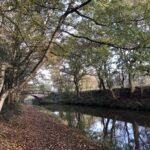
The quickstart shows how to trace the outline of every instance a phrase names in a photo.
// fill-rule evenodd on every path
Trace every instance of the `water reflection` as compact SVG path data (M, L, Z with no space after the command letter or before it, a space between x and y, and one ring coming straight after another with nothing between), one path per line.
M61 118L62 118L63 122L70 127L79 129L81 132L90 138L97 141L98 142L104 142L108 144L112 147L117 150L150 150L150 120L149 122L150 115L142 113L128 112L125 116L125 112L115 111L114 110L109 112L110 115L108 115L108 110L100 110L87 108L77 107L75 109L72 107L53 106L49 106L48 108ZM113 117L109 117L112 115L113 113ZM94 111L96 112L95 114L94 116ZM143 120L139 119L143 118Z

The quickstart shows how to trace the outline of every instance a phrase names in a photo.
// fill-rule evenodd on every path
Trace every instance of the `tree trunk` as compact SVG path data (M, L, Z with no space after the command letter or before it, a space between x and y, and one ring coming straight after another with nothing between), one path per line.
M129 85L131 94L133 94L135 90L135 86L133 78L133 74L132 76L129 72Z
M141 100L143 98L143 94L144 90L142 86L140 88L140 92Z
M121 88L124 88L125 76L123 70L123 69L122 67L121 77L122 75L121 80Z
M100 91L101 89L106 90L106 89L103 78L102 77L99 70L97 70L97 74L99 82L99 87Z
M75 88L75 92L78 97L80 96L79 87L79 81L77 77L78 76L74 76L74 82Z
M3 64L1 64L0 67L0 94L3 88L5 76L6 66Z
M109 90L113 98L113 99L117 99L117 98L112 88L109 88Z
M80 95L79 87L78 83L75 83L75 91L77 96L79 97Z
M9 93L6 100L8 105L9 104L10 104L18 101L19 99L19 94L15 91L10 93Z
M107 80L107 85L112 97L114 98L112 99L117 99L115 94L113 90L111 81Z
M7 97L9 93L8 91L4 93L0 96L0 112L1 112L4 102Z
M5 76L6 69L9 67L13 67L12 66L6 63L1 63L0 66L0 113L2 109L2 108L6 98L7 98L7 97L9 93L9 91L3 92L4 89L2 88L4 88Z
M106 90L105 83L104 85L104 80L101 78L99 78L99 83L100 81L99 85L99 89L101 89Z

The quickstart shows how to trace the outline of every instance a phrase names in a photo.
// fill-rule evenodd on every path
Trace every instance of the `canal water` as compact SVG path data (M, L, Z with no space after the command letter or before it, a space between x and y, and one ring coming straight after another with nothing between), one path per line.
M105 109L94 107L88 107L60 105L50 105L45 107L47 108L47 109L60 118L61 118L63 123L68 126L72 128L75 128L81 131L81 133L88 137L89 138L96 141L97 143L101 143L102 142L106 144L108 144L113 148L111 149L120 150L150 150L150 113L142 112L127 111L117 110Z

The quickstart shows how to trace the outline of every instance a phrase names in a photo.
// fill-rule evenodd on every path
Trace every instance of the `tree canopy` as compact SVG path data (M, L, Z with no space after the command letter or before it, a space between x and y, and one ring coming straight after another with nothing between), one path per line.
M83 72L90 66L94 68L100 76L100 81L105 80L108 86L111 90L113 80L111 77L115 75L115 72L125 71L129 76L130 84L133 92L133 81L135 74L135 69L142 74L149 74L150 49L150 5L147 0L140 1L128 0L123 0L119 1L113 0L100 0L102 1L94 0L66 0L68 1L60 0L5 0L0 3L0 63L1 67L0 72L0 111L5 100L10 101L10 95L19 93L19 90L34 76L36 72L47 60L51 60L54 55L70 60L70 71L74 66L78 65L78 70L81 62L82 64L82 68L79 72ZM116 70L112 68L112 62L111 58L115 59L118 69ZM70 36L75 39L73 43L70 40ZM78 56L80 54L80 60L75 60ZM83 58L88 60L82 62ZM75 52L75 57L72 58ZM74 59L76 63L73 63Z

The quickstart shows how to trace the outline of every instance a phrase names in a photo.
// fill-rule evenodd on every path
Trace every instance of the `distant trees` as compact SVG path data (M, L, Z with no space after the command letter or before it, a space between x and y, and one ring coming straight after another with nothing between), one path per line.
M52 66L51 69L51 78L53 82L53 87L58 93L69 92L73 91L74 90L72 81L71 80L71 76L67 74L62 72L61 69L62 64L60 65L56 64Z
M79 15L79 13L83 20L75 26L72 25L70 30L63 29L64 33L79 39L85 40L89 43L89 47L84 48L85 53L81 56L89 54L88 59L86 62L86 69L89 67L87 63L94 68L98 79L100 89L104 89L108 88L111 92L114 98L115 96L112 89L113 89L114 85L119 83L120 87L124 88L126 84L126 86L130 87L131 94L134 93L136 84L135 85L135 80L140 76L148 75L149 73L148 69L150 65L149 59L150 55L149 35L150 31L149 20L150 16L148 15L149 5L146 1L131 1L94 1L89 5L82 11L79 10L75 12L75 15Z
M86 53L87 54L85 50L87 46L86 43L85 44L83 40L76 40L76 41L71 39L67 45L67 46L66 50L68 51L67 55L66 53L65 62L62 69L60 70L66 74L70 75L72 78L72 82L74 83L75 91L78 97L80 95L80 91L79 93L80 87L80 82L83 76L84 77L87 73L87 57Z

